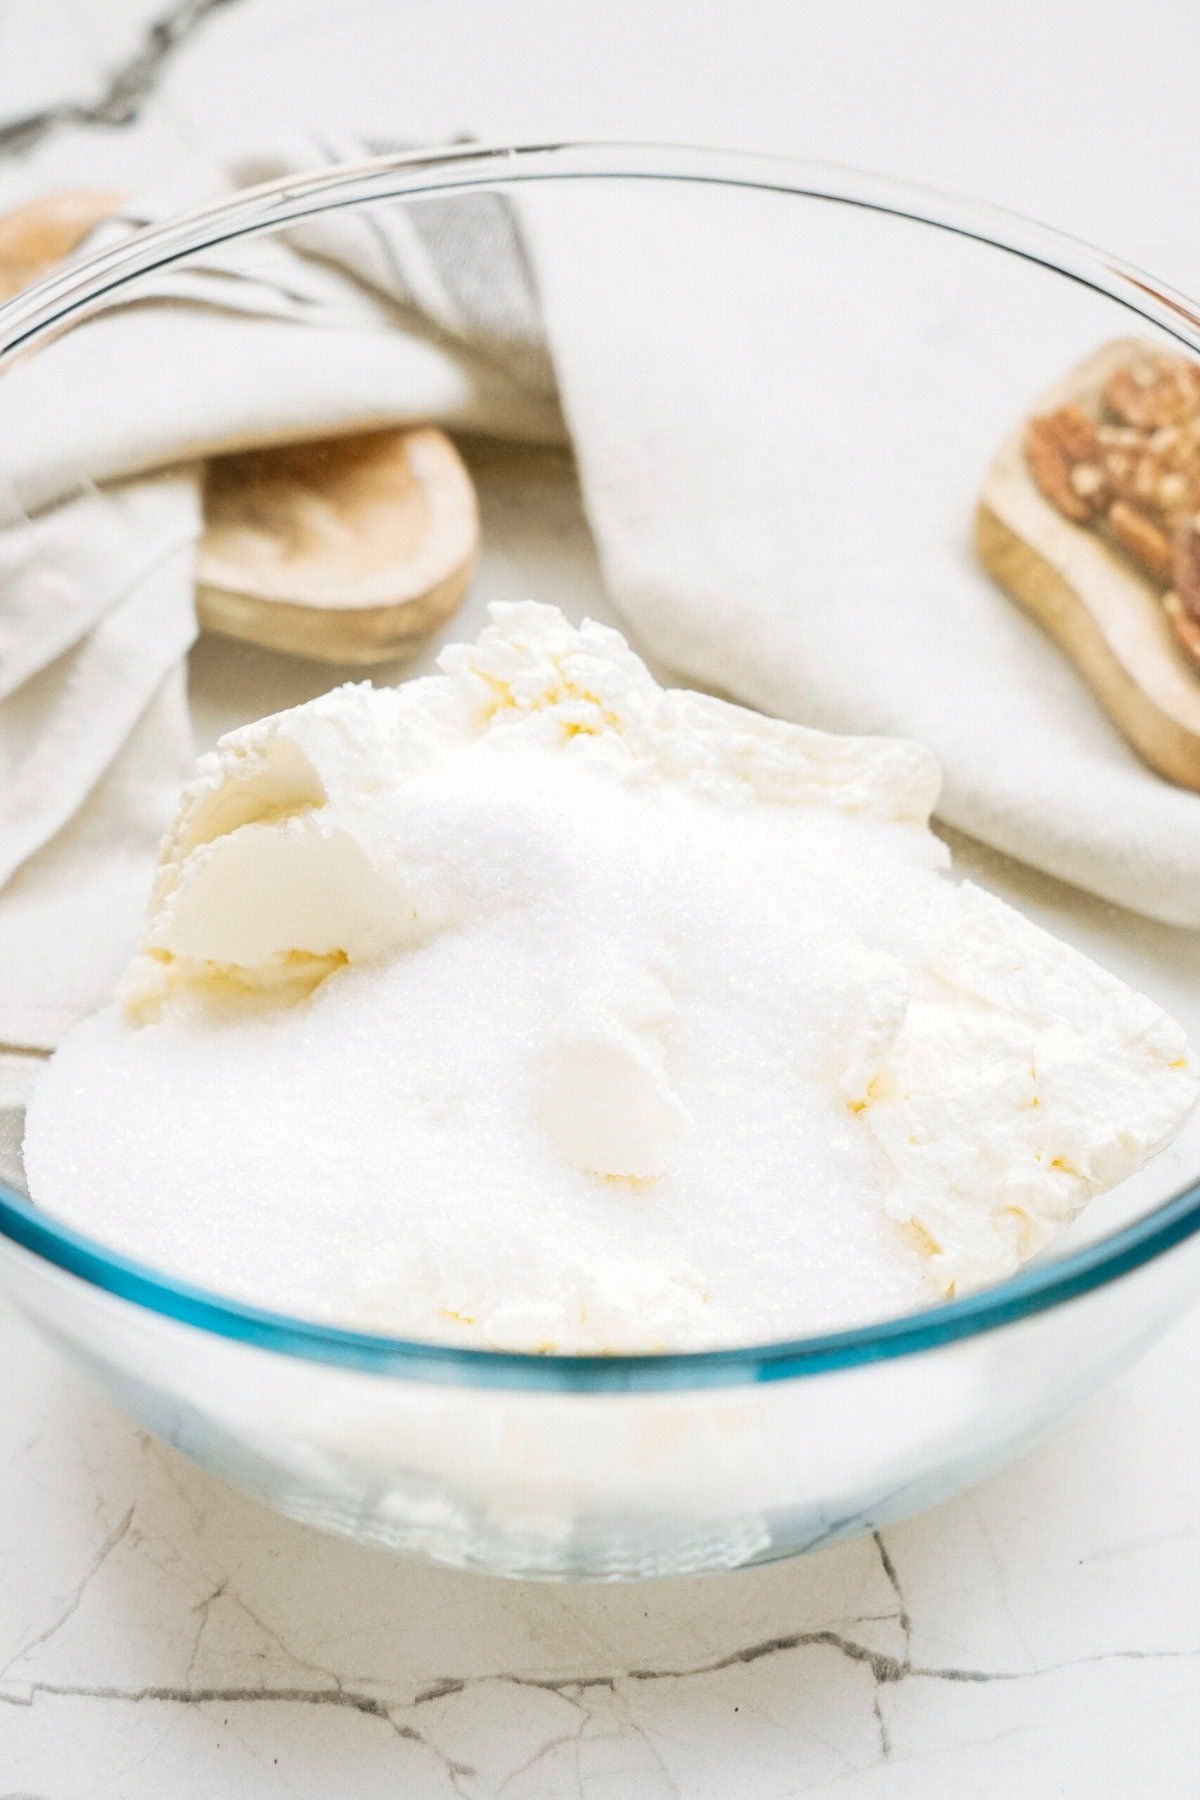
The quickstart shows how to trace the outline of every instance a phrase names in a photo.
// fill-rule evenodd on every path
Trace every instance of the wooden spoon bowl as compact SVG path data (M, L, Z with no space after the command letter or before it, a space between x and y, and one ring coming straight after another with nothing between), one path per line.
M366 665L402 654L452 614L466 591L479 551L478 507L471 480L453 444L439 429L423 426L243 452L214 458L206 468L205 528L196 564L198 613L203 626L244 641L322 660Z
M338 663L367 664L397 657L451 616L465 593L479 553L478 507L470 477L450 440L437 428L424 425L244 451L216 457L207 465L205 527L196 563L198 617L204 627L257 645ZM7 298L46 273L122 202L115 193L79 190L54 194L0 218L0 299Z
M105 191L68 190L30 204L0 218L0 299L8 299L48 272L73 251L94 226L114 212L121 203L120 195Z

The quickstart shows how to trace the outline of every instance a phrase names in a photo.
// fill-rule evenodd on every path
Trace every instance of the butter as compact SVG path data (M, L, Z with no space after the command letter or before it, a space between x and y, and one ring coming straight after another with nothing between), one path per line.
M1197 1101L1197 1074L1182 1032L1159 1008L995 898L949 877L947 852L928 827L940 774L928 751L902 740L832 736L656 683L618 633L532 604L496 607L478 642L443 651L438 675L386 690L355 684L231 734L199 766L163 848L143 943L113 1008L68 1037L30 1110L26 1162L39 1203L191 1277L291 1311L500 1349L583 1350L699 1348L832 1329L978 1289L1048 1245L1091 1196L1123 1180L1168 1140ZM76 1181L82 1145L96 1177Z

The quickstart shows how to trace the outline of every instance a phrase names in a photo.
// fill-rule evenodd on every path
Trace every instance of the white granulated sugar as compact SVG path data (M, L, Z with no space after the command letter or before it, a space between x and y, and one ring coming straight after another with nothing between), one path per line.
M1197 1086L1181 1033L1157 1008L990 897L945 878L945 851L926 827L938 775L925 751L897 741L829 737L656 685L617 634L533 606L498 608L479 644L445 653L444 676L386 691L354 686L234 735L203 763L165 850L145 945L117 1003L67 1037L29 1109L25 1160L36 1200L84 1231L191 1280L276 1309L409 1335L506 1348L599 1351L701 1347L812 1333L903 1311L1009 1272L1100 1189L1124 1177L1173 1132L1194 1103Z

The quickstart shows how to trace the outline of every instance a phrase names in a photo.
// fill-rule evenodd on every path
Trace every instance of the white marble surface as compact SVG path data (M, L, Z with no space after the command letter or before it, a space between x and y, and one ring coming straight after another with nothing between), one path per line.
M659 1800L774 1800L819 1793L844 1800L1106 1796L1190 1800L1200 1791L1200 1468L1196 1426L1200 1314L1195 1314L1046 1446L965 1498L889 1532L800 1564L712 1580L620 1589L535 1589L397 1564L276 1519L137 1433L11 1318L0 1319L6 1399L0 1414L0 1796L68 1800L442 1800ZM0 124L31 119L0 143L0 202L68 181L135 183L228 134L316 120L400 135L596 133L736 141L866 164L984 194L1110 244L1185 285L1200 286L1200 164L1191 145L1200 15L1190 0L1149 0L1131 17L1119 0L987 7L857 0L822 9L785 0L506 0L187 0L171 14L184 42L134 70L156 0L10 0L0 12Z
M1191 1800L1200 1763L1200 1484L1194 1424L1200 1316L1195 1314L1128 1376L1040 1450L964 1498L898 1528L799 1563L737 1575L636 1587L534 1587L404 1565L280 1520L134 1430L12 1319L0 1324L0 1357L10 1373L0 1452L0 1792L64 1800L341 1800L569 1800L776 1800L813 1793L845 1800L936 1800L965 1790L977 1800L1076 1795Z

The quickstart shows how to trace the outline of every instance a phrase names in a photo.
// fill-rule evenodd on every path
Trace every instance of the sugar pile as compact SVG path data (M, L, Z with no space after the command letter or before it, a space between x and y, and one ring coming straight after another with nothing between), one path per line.
M479 645L446 654L444 676L396 690L345 689L230 739L202 768L167 849L146 945L118 1003L73 1031L55 1057L30 1109L25 1153L32 1194L45 1208L140 1259L262 1306L409 1335L505 1348L614 1351L728 1345L829 1329L910 1309L1010 1269L1095 1191L1132 1170L1183 1118L1197 1091L1180 1033L1157 1009L987 896L945 879L945 851L925 827L937 771L915 745L824 737L703 698L661 691L616 635L533 606L499 609Z

